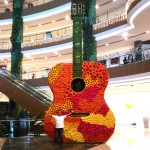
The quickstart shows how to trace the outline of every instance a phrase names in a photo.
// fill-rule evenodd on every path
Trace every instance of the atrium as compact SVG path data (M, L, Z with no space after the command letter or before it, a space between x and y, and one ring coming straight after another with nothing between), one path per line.
M126 150L141 149L148 150L150 146L149 142L150 138L150 127L149 123L150 117L149 101L150 93L150 25L149 17L150 11L150 0L96 0L96 24L93 25L93 35L96 41L97 61L104 65L109 74L109 81L104 96L106 102L114 114L116 121L115 131L111 138L104 144L81 144L57 146L48 138L43 129L43 123L44 113L50 106L53 102L54 96L49 85L48 77L51 69L60 63L73 63L73 21L71 18L71 0L25 0L22 13L23 23L23 36L21 46L21 51L23 54L21 79L15 76L11 75L11 65L12 59L11 55L12 45L11 41L13 20L13 0L4 0L0 2L0 116L0 149L21 148L36 149L48 149L49 145L51 150L56 149L68 150L66 149L77 150L85 149L94 150L100 149L109 150ZM3 131L2 126L9 131L16 126L11 125L11 118L9 118L10 109L9 107L10 99L25 109L25 113L32 123L31 126L35 124L35 117L41 124L42 132L36 134L40 136L35 136L33 132L29 131L27 136L15 137L13 133ZM141 59L137 60L137 54L140 48ZM42 92L41 96L35 96L36 92ZM36 141L43 143L44 147L41 145L36 145ZM4 78L11 80L13 84L8 83ZM28 95L21 91L30 91ZM42 102L37 101L38 98L42 98ZM43 99L43 94L47 97ZM12 143L17 143L17 147ZM3 75L6 71L7 76ZM25 141L26 144L20 145ZM32 99L30 97L33 92ZM9 121L8 125L5 121Z

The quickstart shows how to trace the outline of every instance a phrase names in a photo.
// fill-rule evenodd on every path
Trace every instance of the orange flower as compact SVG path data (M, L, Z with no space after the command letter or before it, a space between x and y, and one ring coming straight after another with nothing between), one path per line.
M48 82L51 89L54 95L54 99L52 104L49 109L48 112L55 115L60 108L63 112L65 114L69 112L74 109L76 113L90 113L90 115L86 117L69 117L65 120L64 137L64 141L67 142L106 142L114 132L115 124L115 120L114 116L112 112L107 105L104 99L104 94L106 86L107 87L109 75L105 67L98 62L83 62L82 67L82 78L85 82L85 86L84 90L78 93L74 91L71 87L71 83L73 79L72 72L72 64L59 64L52 68L48 77ZM44 127L46 132L50 138L54 139L54 131L55 123L53 119L46 115L45 116L44 123Z

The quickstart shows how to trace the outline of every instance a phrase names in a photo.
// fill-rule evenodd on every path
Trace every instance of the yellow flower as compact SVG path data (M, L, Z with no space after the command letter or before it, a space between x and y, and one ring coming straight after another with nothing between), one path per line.
M50 84L54 83L58 76L60 71L61 71L63 64L58 64L60 65L57 65L51 69L50 74L48 78L48 83Z
M86 117L82 117L82 120L85 122L92 124L103 125L109 128L113 128L115 124L115 119L113 114L111 110L106 114L108 115L104 116L100 114L95 114L91 113L90 115Z
M85 86L87 87L92 86L96 84L98 84L99 79L98 81L98 79L94 80L92 80L90 75L87 75L84 80L85 82Z
M65 137L77 142L83 142L86 140L82 137L84 136L79 132L77 131L78 125L75 123L65 123L64 131L64 135Z
M53 103L50 108L49 111L51 113L55 112L59 109L60 109L65 112L67 112L70 108L71 110L73 106L72 102L68 101L68 102L64 104L60 103Z

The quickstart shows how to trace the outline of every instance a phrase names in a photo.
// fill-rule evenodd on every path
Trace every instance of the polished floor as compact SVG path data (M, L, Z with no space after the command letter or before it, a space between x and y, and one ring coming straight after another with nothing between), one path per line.
M113 135L107 143L98 145L99 144L69 144L57 145L50 141L50 140L46 135L36 136L31 136L16 138L0 138L0 150L150 150L150 130L149 128L139 127L128 125L117 125L115 131Z

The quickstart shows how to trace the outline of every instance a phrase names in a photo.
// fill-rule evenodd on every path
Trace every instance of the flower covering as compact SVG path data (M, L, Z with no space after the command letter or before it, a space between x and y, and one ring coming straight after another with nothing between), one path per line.
M104 93L107 86L109 77L108 73L106 69L103 65L98 62L86 62L86 61L82 63L82 78L85 83L85 87L83 91L79 92L75 92L71 87L71 83L73 79L72 65L71 63L65 64L61 63L52 68L49 74L48 79L48 83L54 95L54 99L53 102L49 108L48 113L51 114L56 114L60 108L64 114L69 114L73 109L75 113L89 113L89 115L82 117L78 116L78 117L69 116L65 119L64 136L64 142L80 142L95 143L99 143L106 142L110 138L114 131L115 127L115 119L113 113L108 106L104 99ZM45 115L44 122L44 127L46 132L50 138L54 140L55 133L54 132L55 124L55 120L49 115Z

